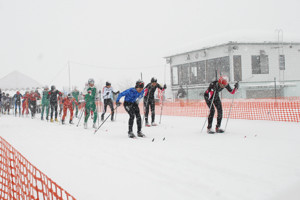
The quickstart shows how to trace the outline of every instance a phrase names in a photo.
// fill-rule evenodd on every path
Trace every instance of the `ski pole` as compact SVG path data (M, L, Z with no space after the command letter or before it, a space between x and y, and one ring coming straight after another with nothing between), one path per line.
M115 122L117 118L117 109L116 107L115 114L115 120L114 118Z
M163 109L164 95L165 90L163 91L162 100L161 111L160 115L160 119L159 124L161 124L162 113Z
M78 127L84 112L85 108L84 106L81 110L80 116L79 119L77 126Z
M96 133L107 120L111 115L110 113L106 118L100 125L99 127L98 125L98 127L94 132L95 135ZM118 106L117 106L112 110L114 111Z
M209 108L209 112L206 118L202 128L201 130L201 134L202 132L204 127L209 116L211 108L212 108L213 103L215 95L217 91L215 89L214 93L211 103L210 107Z
M226 123L224 131L225 133L226 129L229 119L231 112L232 106L234 102L235 93L234 92L232 101L229 112Z
M96 101L96 105L97 115L98 127L99 125L99 116L98 105L98 101Z
M148 96L146 102L146 106L147 107L143 106L144 110L144 114L142 122L142 126L143 126L145 117L146 111L149 106L148 103L150 95L151 87L148 92Z

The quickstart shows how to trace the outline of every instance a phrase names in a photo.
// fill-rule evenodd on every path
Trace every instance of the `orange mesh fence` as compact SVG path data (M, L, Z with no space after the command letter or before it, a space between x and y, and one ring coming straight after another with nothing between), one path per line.
M15 149L5 140L0 136L0 199L3 200L75 200L75 198L48 177L34 166Z
M273 99L236 99L234 100L230 115L230 118L235 119L260 120L282 121L289 122L300 122L300 98L294 97L295 98L277 99L276 101ZM163 115L176 116L201 117L207 117L208 115L209 109L204 100L182 100L184 101L168 102L164 102L163 107ZM230 108L232 101L231 99L222 99L223 114L223 118L227 118L229 113ZM155 108L156 115L161 114L161 109L160 104L157 104ZM118 108L118 112L125 113L124 107L122 106ZM143 103L140 103L139 108L140 106L141 113L143 113ZM218 115L215 113L215 117ZM107 110L110 112L110 109Z

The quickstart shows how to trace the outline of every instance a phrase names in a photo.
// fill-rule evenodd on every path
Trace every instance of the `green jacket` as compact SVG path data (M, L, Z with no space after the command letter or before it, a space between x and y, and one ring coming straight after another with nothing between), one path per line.
M79 91L75 90L72 92L72 95L76 100L78 102Z
M85 95L85 98L86 106L90 106L95 105L95 101L96 93L97 91L95 87L89 87L87 90L88 93ZM91 93L88 92L91 91Z
M42 104L49 104L49 100L48 97L49 91L45 90L41 93L43 94L42 99Z

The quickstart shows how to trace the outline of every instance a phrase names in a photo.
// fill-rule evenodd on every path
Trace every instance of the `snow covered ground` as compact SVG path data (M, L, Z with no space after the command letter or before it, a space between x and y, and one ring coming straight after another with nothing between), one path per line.
M122 199L139 200L152 200L156 199L167 200L213 200L218 199L222 200L299 199L300 195L300 145L299 123L289 123L266 121L229 120L226 134L218 134L210 135L200 131L205 119L201 118L163 116L161 125L156 127L146 127L142 129L148 138L131 139L127 138L127 114L118 114L116 122L108 121L95 136L92 129L84 130L82 125L78 127L40 121L38 115L36 119L0 116L0 134L38 168L79 200L118 200ZM227 120L223 119L223 127Z

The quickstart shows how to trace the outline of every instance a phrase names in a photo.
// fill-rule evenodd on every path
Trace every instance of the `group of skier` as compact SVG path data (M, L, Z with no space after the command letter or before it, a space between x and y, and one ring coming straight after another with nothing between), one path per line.
M15 116L20 115L18 116L24 115L25 111L25 114L29 114L29 109L31 112L33 118L37 110L37 106L36 102L40 97L40 95L37 90L35 91L31 91L30 94L27 90L23 96L18 90L11 98L8 93L1 93L1 89L0 92L0 103L1 113L10 115L10 111L11 107L14 107L14 112ZM22 106L22 113L21 110L21 104Z
M133 131L133 126L134 120L136 117L137 129L137 136L142 137L146 136L142 132L142 121L139 106L139 101L143 98L144 113L145 121L145 126L156 126L155 119L155 100L154 95L157 88L163 91L167 88L165 83L163 86L157 83L157 79L152 77L150 83L144 86L144 82L140 80L136 82L135 87L130 88L120 93L119 91L115 92L112 87L110 82L107 81L101 92L96 90L94 79L89 79L81 99L80 98L81 96L79 92L76 88L70 93L65 95L52 84L50 91L47 85L45 86L41 96L37 91L26 92L23 96L19 91L11 98L0 91L0 102L1 110L9 111L8 101L13 101L15 105L15 114L19 113L19 117L21 114L21 102L22 104L22 115L29 113L28 109L30 109L32 118L34 117L36 112L36 103L37 99L41 99L42 106L41 111L41 120L44 120L44 113L48 121L50 116L50 122L58 121L58 107L59 105L62 124L65 124L68 109L70 113L69 123L73 125L73 112L75 109L75 116L80 118L84 115L84 129L88 127L88 121L90 114L93 121L93 128L97 128L96 124L98 117L98 104L96 103L99 99L99 93L103 101L103 107L101 117L101 121L104 121L104 117L107 110L107 106L109 106L111 111L110 115L111 121L114 121L115 109L121 105L121 98L124 97L124 103L123 103L125 110L129 115L128 128L128 136L132 138L136 137ZM218 94L225 88L233 95L239 87L239 82L235 83L233 90L228 83L228 79L226 76L222 76L216 81L211 82L204 94L204 98L210 112L208 118L207 133L211 134L216 132L221 134L225 130L220 129L223 113L221 100ZM218 113L215 131L212 130L212 124L215 111L216 109ZM78 108L81 103L83 104L80 116L78 116ZM114 95L118 95L116 99L116 107L114 108ZM151 109L151 123L149 123L148 115Z

